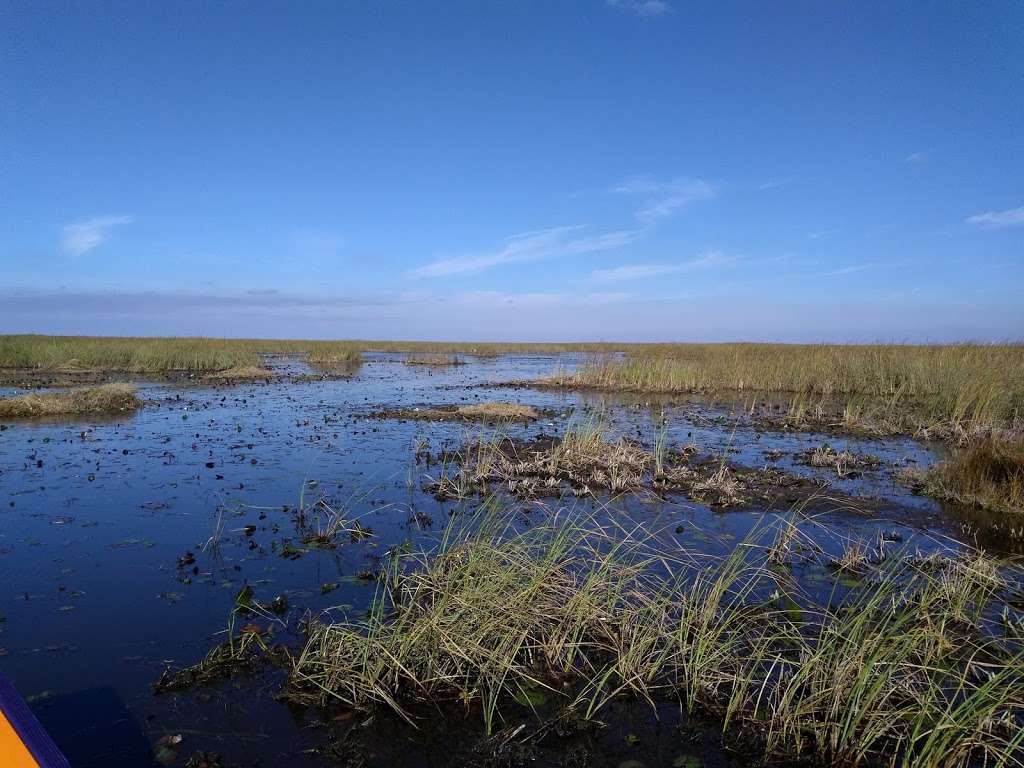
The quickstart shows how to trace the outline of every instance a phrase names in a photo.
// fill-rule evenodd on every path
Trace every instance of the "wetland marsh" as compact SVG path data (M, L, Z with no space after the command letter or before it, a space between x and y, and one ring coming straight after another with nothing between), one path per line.
M34 353L9 336L0 342L5 371L0 397L64 397L62 386L128 382L142 407L78 413L11 410L0 418L0 664L75 766L586 765L620 767L789 764L1022 765L1022 666L1024 514L1020 505L1020 347L854 350L853 363L830 347L801 375L757 367L758 348L736 350L486 345L180 341L169 347L51 340ZM741 385L727 376L723 355L751 366ZM869 398L887 419L853 419ZM964 373L957 397L950 370Z

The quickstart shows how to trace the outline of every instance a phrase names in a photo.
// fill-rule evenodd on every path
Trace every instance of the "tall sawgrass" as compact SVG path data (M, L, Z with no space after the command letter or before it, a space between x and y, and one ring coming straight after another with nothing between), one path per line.
M481 714L487 732L495 731L514 703L592 718L614 698L627 695L649 700L675 696L686 709L720 716L727 734L768 759L808 759L816 764L934 766L1024 764L1024 658L1020 633L997 636L986 622L1005 585L1005 567L979 553L923 560L894 556L848 595L818 603L801 594L779 570L779 540L765 549L756 535L722 561L676 550L635 531L601 531L592 520L558 520L518 534L489 519L466 533L450 533L434 554L396 554L373 611L365 620L315 624L290 677L289 696L308 702L342 702L351 707L387 706L411 720L415 702L460 704Z
M99 370L139 373L180 372L213 372L259 365L261 354L298 354L307 356L311 362L324 363L352 362L360 359L359 349L347 342L245 339L130 337L108 337L9 335L0 337L0 368L36 369L54 371Z
M951 456L923 473L917 473L916 478L930 495L996 511L1024 514L1024 436L1003 437L990 435L953 451Z
M597 356L572 373L556 375L557 384L615 390L673 393L705 392L784 393L793 396L791 406L802 413L812 412L821 401L843 404L846 420L887 419L899 424L901 412L907 414L905 420L924 428L939 421L967 428L1018 425L1024 422L1024 346L968 344L927 346L891 345L696 344L652 346L632 351L626 356Z

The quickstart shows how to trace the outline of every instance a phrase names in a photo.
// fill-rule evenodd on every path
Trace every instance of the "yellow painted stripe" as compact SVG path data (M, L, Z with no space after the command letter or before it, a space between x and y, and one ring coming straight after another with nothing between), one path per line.
M1 712L0 714L0 764L6 768L39 768L39 765L28 750L15 730Z

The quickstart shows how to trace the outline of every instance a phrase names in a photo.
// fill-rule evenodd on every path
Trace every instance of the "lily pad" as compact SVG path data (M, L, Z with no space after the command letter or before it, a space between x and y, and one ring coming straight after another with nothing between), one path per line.
M521 689L515 694L514 699L519 704L533 708L542 706L547 702L547 697L544 692L536 688L530 688L528 689Z

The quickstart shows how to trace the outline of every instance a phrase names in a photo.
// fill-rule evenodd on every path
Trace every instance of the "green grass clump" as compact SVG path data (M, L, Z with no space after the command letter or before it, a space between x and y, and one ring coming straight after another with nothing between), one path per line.
M362 356L360 348L349 342L335 341L306 342L305 360L311 365L324 367L337 366L345 366L361 362ZM302 344L300 341L295 344Z
M107 384L102 386L72 389L64 392L32 393L15 397L0 399L0 418L31 418L53 416L99 414L113 414L134 411L142 406L142 401L136 396L134 387L127 384Z
M407 355L402 361L407 365L438 366L450 366L463 365L465 362L455 355L442 354L418 353Z
M434 555L395 554L385 588L365 621L315 624L292 672L287 694L295 700L323 704L333 701L356 707L387 706L409 719L413 703L460 703L482 715L487 733L493 732L515 702L592 719L614 698L626 695L646 700L677 698L683 708L720 717L727 736L769 761L806 760L813 764L926 766L1021 765L1024 757L1024 665L1019 628L999 637L985 632L985 615L1005 588L1006 567L978 553L928 558L892 557L844 598L819 604L799 593L779 570L780 537L768 548L749 540L722 561L660 547L644 535L602 532L591 519L578 525L557 520L518 534L486 524L472 533L451 536Z
M1024 438L1020 435L1005 437L990 435L953 451L949 459L937 464L918 477L926 493L936 497L968 504L995 511L1024 514Z
M823 400L845 404L845 421L875 422L897 431L933 428L941 424L963 430L1021 425L1024 420L1024 345L794 345L772 344L694 344L651 346L631 351L624 357L601 356L590 360L574 373L557 375L550 383L568 386L656 393L783 393L793 395L791 409L810 417Z

